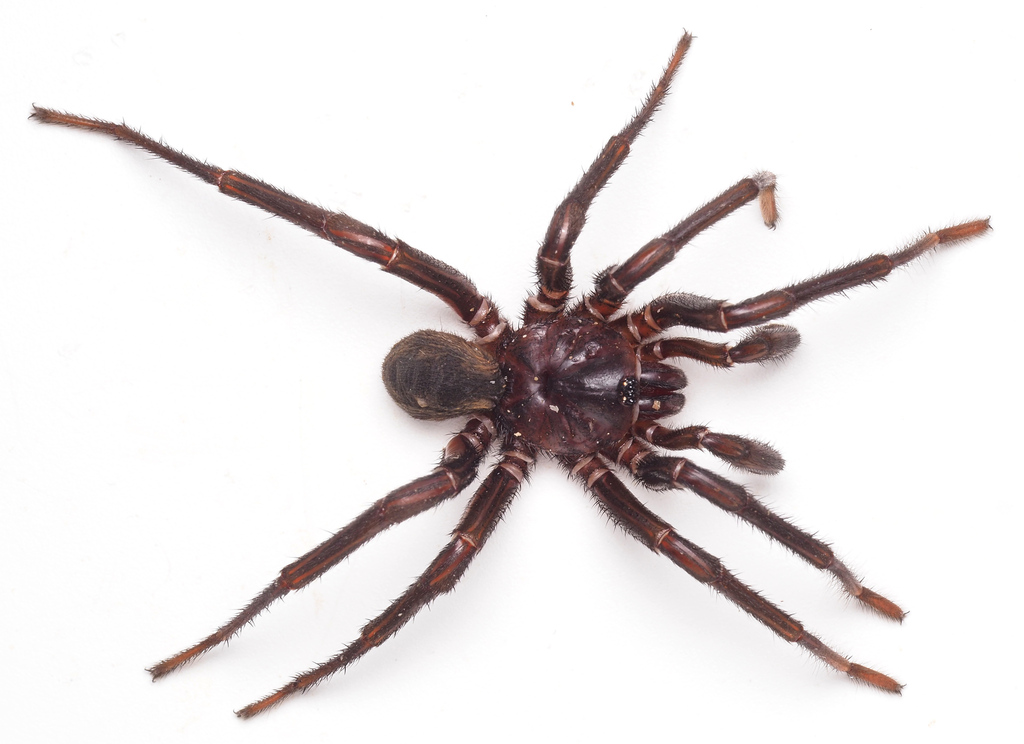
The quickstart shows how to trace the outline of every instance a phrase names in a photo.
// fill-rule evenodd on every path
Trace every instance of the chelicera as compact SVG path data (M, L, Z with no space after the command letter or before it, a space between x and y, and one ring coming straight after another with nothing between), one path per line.
M757 200L765 225L775 226L774 176L764 172L742 180L622 262L599 274L592 288L578 300L571 299L570 252L584 225L591 201L626 158L632 144L661 103L692 39L682 36L665 71L633 119L612 138L555 212L536 258L538 281L518 329L459 271L342 213L331 213L241 173L211 167L123 125L36 108L33 115L39 121L101 132L138 146L218 187L222 192L291 221L439 297L466 323L474 339L426 329L398 342L383 363L383 381L395 401L414 418L463 420L433 471L389 493L329 539L288 566L244 610L204 640L150 668L154 679L163 676L229 639L275 600L311 582L380 532L457 495L474 481L482 460L495 447L497 460L474 492L452 538L423 574L342 652L237 713L248 718L342 670L395 633L429 602L452 589L480 550L538 459L552 459L579 480L601 508L632 536L723 595L788 642L796 643L836 670L882 690L898 694L902 686L891 677L843 657L805 629L797 620L742 583L716 558L688 540L643 505L615 473L624 470L652 489L687 489L763 531L814 566L833 575L854 599L897 622L904 616L898 605L863 585L826 544L770 511L743 487L682 457L663 455L660 450L703 450L740 469L762 474L776 474L785 464L775 449L758 441L694 426L674 429L663 421L683 409L684 372L665 360L688 359L719 367L779 360L797 348L799 335L793 327L771 323L809 302L878 280L939 245L971 238L988 230L987 218L928 233L902 250L870 257L806 281L733 303L682 293L663 296L636 310L622 310L632 289L668 264L695 235L747 204ZM676 325L717 332L754 328L735 344L667 335Z

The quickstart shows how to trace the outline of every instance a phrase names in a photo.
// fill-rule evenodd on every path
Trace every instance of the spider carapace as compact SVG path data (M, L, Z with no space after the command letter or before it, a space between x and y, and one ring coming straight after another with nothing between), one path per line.
M624 470L652 489L687 489L763 531L814 566L835 576L850 595L884 616L900 621L904 613L896 604L863 585L826 544L769 510L743 487L682 457L662 454L661 450L705 450L739 469L764 474L779 472L784 462L773 448L755 440L694 426L673 429L662 421L683 408L684 373L664 360L688 359L719 367L781 359L799 345L799 335L793 327L771 323L809 302L878 280L939 245L975 237L988 229L987 218L929 232L902 250L876 255L809 280L734 303L683 293L661 296L640 309L622 310L632 289L668 264L694 236L746 204L757 200L765 224L775 226L774 176L763 172L742 180L622 262L600 273L588 293L571 299L570 252L583 227L592 200L626 158L632 144L661 103L692 39L682 36L665 71L631 121L613 137L555 211L536 258L537 287L524 306L523 323L518 329L459 271L344 214L330 212L241 173L216 169L125 126L36 107L32 115L40 121L101 132L142 148L218 187L222 192L291 221L448 302L475 337L472 341L447 333L424 330L398 342L383 363L383 381L396 402L414 417L436 419L459 418L464 422L433 471L386 495L336 534L288 566L245 609L204 640L151 668L153 678L161 677L230 638L276 599L309 583L383 530L457 495L474 481L483 458L496 445L497 461L478 485L451 539L423 574L338 654L237 713L248 718L342 669L394 634L426 604L452 589L484 544L539 457L552 458L581 482L603 511L633 536L727 598L787 641L798 644L836 670L888 692L899 693L901 685L887 675L851 661L824 644L788 614L739 581L719 560L683 537L632 494L616 472ZM752 327L738 343L719 343L666 333L678 326L721 332Z

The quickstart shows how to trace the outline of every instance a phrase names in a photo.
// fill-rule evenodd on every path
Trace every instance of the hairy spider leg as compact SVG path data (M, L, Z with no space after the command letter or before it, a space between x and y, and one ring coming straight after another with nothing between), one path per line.
M697 425L676 429L665 427L655 420L641 418L633 425L632 435L648 443L670 450L686 450L697 449L706 451L737 468L764 475L775 475L784 468L785 462L782 456L770 445L747 437L713 432L706 427ZM614 458L617 462L622 459L622 455L617 452ZM631 442L628 438L622 447L629 447Z
M642 345L640 349L641 362L658 361L674 357L690 358L716 367L731 367L737 364L762 363L782 360L799 346L800 338L798 331L789 325L771 324L754 329L737 343L715 343L700 339L684 337L658 338ZM636 337L630 329L630 338Z
M277 599L310 583L381 532L455 496L475 479L479 463L489 449L495 430L491 415L477 415L470 419L464 428L448 442L438 466L431 473L393 491L378 501L333 536L282 570L278 578L231 620L199 643L151 667L148 671L157 679L185 664L232 637Z
M799 622L740 581L715 557L682 537L666 522L648 510L604 464L599 456L587 455L574 462L563 457L563 464L581 480L605 513L632 536L655 552L663 554L699 581L706 584L761 622L786 641L800 645L830 666L856 679L888 692L899 693L902 686L889 676L850 661L807 632Z
M573 312L582 315L589 315L600 320L607 320L615 314L635 287L668 264L685 245L697 235L751 201L758 200L763 221L770 228L774 229L778 216L774 193L776 180L772 173L760 172L737 183L690 215L659 237L650 241L622 263L604 270L597 276L593 290Z
M45 123L56 124L103 133L143 149L215 186L223 193L285 219L331 242L359 257L380 265L384 271L394 274L442 299L477 333L480 344L493 350L502 336L508 332L508 325L489 298L479 293L472 281L452 267L343 213L333 213L244 174L211 166L149 137L125 125L68 114L35 106L31 117Z
M685 294L666 295L639 310L612 321L611 325L641 343L641 359L657 361L670 356L686 356L722 366L736 363L734 352L741 362L784 357L797 345L799 336L787 326L768 326L756 330L733 348L693 339L651 339L673 325L683 325L721 332L782 317L806 303L885 278L893 269L914 260L935 247L976 237L989 229L989 220L981 219L931 232L898 252L876 255L789 287L774 290L736 304ZM670 430L649 420L639 420L632 430L636 439L625 441L617 450L604 452L605 456L627 466L640 481L652 488L686 488L743 519L783 544L817 568L834 573L847 592L881 614L900 621L905 613L894 603L862 585L855 575L834 555L831 548L767 509L742 487L697 466L686 459L656 455L643 442L680 449L703 447L707 431ZM771 447L741 438L716 442L713 432L709 451L741 467L756 471L762 459L768 465L761 472L777 472L783 461L774 466ZM660 268L652 263L635 274L639 282Z
M632 144L660 106L669 89L672 80L691 44L692 36L686 32L680 40L663 74L635 115L618 134L611 137L600 154L554 212L537 257L538 284L536 293L528 298L524 310L525 323L533 323L559 314L563 311L572 283L570 252L585 224L587 212L594 198L628 156Z
M967 222L928 233L904 249L888 254L878 254L797 284L765 293L738 303L731 303L684 293L661 296L642 308L614 320L612 325L642 341L670 327L680 325L721 332L757 324L783 317L800 307L821 298L884 279L896 268L916 259L939 245L968 240L989 230L989 220L985 218Z
M652 489L688 489L723 510L732 513L782 544L816 568L830 572L837 578L848 593L872 609L894 620L901 621L905 614L898 605L863 585L846 565L838 559L828 545L800 529L766 507L742 486L696 465L685 458L658 455L638 439L633 439L616 452L608 452L604 454L624 466L642 483Z
M461 520L453 533L453 538L418 579L384 612L364 626L358 639L340 653L309 671L299 675L281 689L236 712L241 718L249 718L268 709L294 693L302 692L333 674L344 669L371 649L380 645L393 635L421 609L439 596L452 590L492 532L519 489L533 462L522 443L513 443L482 483L470 501Z
M716 343L694 338L657 338L639 346L640 367L674 357L690 358L717 367L730 367L737 364L762 363L781 360L787 356L799 345L800 337L796 329L787 325L773 324L756 328L737 343ZM765 475L776 474L783 469L785 462L781 455L770 445L750 438L715 432L703 426L691 426L679 429L671 429L658 423L659 416L647 417L641 416L632 428L632 435L653 445L674 450L700 449L708 452L737 468ZM626 338L635 339L635 335L630 328ZM621 447L627 447L631 443L628 439ZM616 462L622 456L616 454Z
M806 632L800 623L737 580L717 559L688 541L641 504L609 469L614 458L650 486L688 489L743 518L815 565L836 575L849 592L882 613L898 619L903 611L861 584L824 544L769 511L742 487L680 458L656 455L647 444L676 449L702 448L743 469L765 473L778 472L784 461L773 448L755 440L712 432L704 427L669 429L656 420L683 405L684 375L659 360L683 356L721 367L782 358L800 342L797 332L787 326L765 325L735 344L717 344L694 339L663 339L658 334L675 324L722 332L779 318L808 302L884 278L895 268L942 244L972 238L988 229L987 218L930 233L900 252L875 256L803 282L734 304L687 294L671 294L613 320L632 289L669 263L689 239L756 198L766 225L773 227L777 218L772 174L762 173L744 179L618 265L601 272L592 291L569 312L603 321L634 342L640 361L640 415L628 437L602 453L560 458L563 465L583 481L601 508L632 535L732 601L788 641L799 644L837 670L884 690L899 693L901 685L885 675L847 660ZM332 213L243 174L209 166L125 126L35 107L33 116L43 122L101 132L141 148L203 179L228 195L282 217L395 274L445 301L477 333L479 345L492 352L510 337L509 326L486 296L457 270L342 213ZM475 417L449 444L438 469L381 499L343 530L292 564L243 611L207 639L151 669L157 678L227 639L279 597L313 580L381 531L455 495L471 482L494 434L493 420L487 415ZM237 712L244 717L255 715L294 693L304 691L387 640L426 604L452 589L493 530L532 466L529 444L509 438L498 463L475 492L450 542L417 581L382 614L365 626L358 639L339 654L265 698ZM660 105L692 40L688 33L679 40L670 63L634 118L608 144L555 212L537 256L538 287L523 311L528 324L563 314L571 284L570 254L594 198L626 158L631 146Z

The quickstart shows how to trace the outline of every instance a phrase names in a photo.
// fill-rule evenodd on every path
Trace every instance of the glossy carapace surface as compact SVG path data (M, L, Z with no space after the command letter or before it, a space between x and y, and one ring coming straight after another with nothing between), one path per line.
M603 323L587 318L563 317L551 322L529 325L518 331L498 353L499 364L504 375L506 388L497 408L499 422L513 435L529 444L557 455L568 455L595 451L623 439L635 419L635 392L638 370L637 355L626 339Z

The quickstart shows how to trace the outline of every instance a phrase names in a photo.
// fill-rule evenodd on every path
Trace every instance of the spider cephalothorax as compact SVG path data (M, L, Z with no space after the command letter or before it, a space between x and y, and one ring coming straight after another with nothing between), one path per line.
M426 571L341 653L238 712L249 717L339 671L394 634L426 604L453 587L484 544L539 456L549 456L580 480L604 512L638 540L710 586L786 640L798 644L833 668L885 691L899 692L901 685L888 676L847 660L730 573L717 558L690 542L644 506L613 471L621 468L652 489L687 489L758 528L814 566L835 576L850 595L883 615L900 621L904 613L896 604L864 586L824 543L769 510L742 487L682 457L659 454L657 450L704 450L741 469L766 475L780 471L784 461L773 448L748 438L714 432L702 426L671 428L661 422L683 408L684 373L664 360L681 358L721 367L784 358L800 339L793 327L768 323L814 300L875 281L940 244L971 238L987 230L989 220L976 220L929 233L898 252L876 255L806 281L731 304L685 293L662 296L635 311L621 311L633 288L665 266L692 237L749 202L758 201L764 222L771 227L776 219L773 175L764 172L742 180L625 260L601 273L590 292L570 305L570 255L592 200L626 158L631 145L661 103L692 39L684 34L665 71L636 115L609 143L556 210L537 256L538 288L525 304L523 326L516 330L470 280L451 267L344 214L331 213L246 175L209 166L123 125L36 108L33 116L41 121L103 132L152 152L239 199L291 221L431 293L448 303L476 336L475 342L437 331L421 331L397 343L383 364L383 380L395 401L415 418L466 418L463 428L450 440L436 469L380 499L342 530L290 565L238 615L199 643L151 668L157 679L230 638L276 599L310 582L383 530L458 494L475 480L477 469L494 442L498 460L476 489L452 538ZM666 334L675 325L718 332L757 326L737 343L718 343Z
M498 401L497 416L503 431L534 449L567 456L594 452L622 440L635 420L639 403L637 393L640 365L634 349L628 341L605 324L591 318L561 317L556 319L524 325L499 347L498 356L506 378L506 394ZM677 388L686 382L681 374L677 374Z

